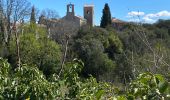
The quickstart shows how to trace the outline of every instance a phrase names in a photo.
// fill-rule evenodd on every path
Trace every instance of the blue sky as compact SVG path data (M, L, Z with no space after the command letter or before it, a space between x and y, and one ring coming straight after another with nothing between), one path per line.
M40 9L41 10L46 8L56 10L58 13L60 17L62 17L66 15L66 5L71 2L71 3L75 4L75 11L76 15L84 16L83 15L83 8L84 4L93 4L95 7L95 17L94 15L95 20L95 24L99 26L102 14L102 10L104 6L105 3L108 3L112 14L112 17L115 17L122 20L129 21L133 21L137 22L140 21L149 23L153 23L154 22L158 19L170 19L170 0L29 0L35 7ZM139 15L141 17L136 17Z

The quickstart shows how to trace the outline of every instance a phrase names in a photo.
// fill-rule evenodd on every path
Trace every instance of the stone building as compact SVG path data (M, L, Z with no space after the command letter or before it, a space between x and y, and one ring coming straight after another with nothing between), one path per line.
M115 29L120 31L121 30L125 27L124 26L128 24L128 22L123 21L114 17L112 19L112 25Z
M87 21L87 24L91 26L95 25L94 24L94 5L84 5L84 17Z
M75 8L74 4L69 4L68 3L67 8L66 16L65 16L60 19L46 19L46 17L42 15L39 19L39 22L37 22L41 25L45 25L47 27L48 31L48 35L54 39L58 41L61 38L66 34L70 36L75 35L80 28L80 27L84 25L88 25L93 26L94 7L93 5L85 5L84 8L84 17L78 16L75 15Z

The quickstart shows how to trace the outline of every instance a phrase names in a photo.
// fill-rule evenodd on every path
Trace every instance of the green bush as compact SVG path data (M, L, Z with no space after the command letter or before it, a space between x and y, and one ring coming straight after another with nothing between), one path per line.
M30 33L26 31L27 27L24 32L25 32L22 36L22 34L19 35L20 41L19 40L20 54L21 61L24 65L25 64L31 65L29 66L35 65L42 71L43 71L44 74L49 77L51 75L55 73L60 69L61 59L61 52L60 45L58 44L54 41L46 37L44 30L40 28L37 28L37 31L40 33ZM13 67L16 66L17 59L16 50L15 38L10 40L10 58L9 60ZM38 35L40 36L35 36Z
M87 79L84 79L80 78L78 73L80 73L84 65L81 61L76 59L71 62L67 63L64 69L64 73L58 78L54 74L50 81L48 81L41 71L36 67L34 66L22 65L22 67L21 68L17 68L13 71L11 68L10 64L5 60L1 58L0 59L0 99L16 100L17 99L28 99L35 100L48 99L53 100L60 99L58 100L65 99L74 99L97 100L107 100L105 99L114 100L169 100L170 98L170 85L168 82L162 75L149 73L150 72L140 74L135 80L131 81L129 85L126 90L126 91L121 92L119 88L115 87L113 84L104 82L97 82L95 78L91 77Z

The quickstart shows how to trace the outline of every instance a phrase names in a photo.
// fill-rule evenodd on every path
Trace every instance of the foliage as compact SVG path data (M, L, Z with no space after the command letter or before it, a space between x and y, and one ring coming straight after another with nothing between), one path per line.
M73 47L74 48L73 51L75 51L79 59L80 58L85 63L85 67L84 67L82 72L84 76L89 76L90 74L99 79L99 77L111 71L113 71L116 66L115 61L114 63L115 56L113 56L117 53L123 52L122 51L122 44L121 42L114 32L105 30L105 29L100 28L96 27L92 28L85 27L83 28L82 28L74 39L75 41Z
M123 56L121 53L120 57L124 57L120 60L119 59L115 62L118 62L118 66L122 66L120 67L115 67L117 68L115 73L119 72L118 73L119 77L120 76L124 75L120 73L126 72L127 73L128 72L129 75L126 75L126 80L129 80L129 76L133 77L137 77L138 74L141 73L148 71L155 73L165 75L167 78L168 72L169 60L168 53L170 49L169 48L169 42L168 28L164 27L158 27L159 25L159 23L155 23L157 24L146 24L142 25L132 24L126 25L124 29L121 31L120 31L118 35L121 40L123 44L124 49L123 52ZM164 24L167 25L168 27L168 24ZM123 79L122 77L119 78ZM116 57L119 58L119 57L120 56ZM131 74L129 74L130 71Z
M104 9L103 10L103 14L101 20L100 27L105 28L110 25L111 25L112 21L111 20L111 14L110 9L108 3L106 3Z
M56 100L70 99L101 100L105 99L122 100L170 100L170 85L168 81L170 80L169 64L170 60L169 56L170 52L170 20L160 20L154 24L142 24L126 23L121 30L115 31L111 26L111 17L110 8L106 2L104 9L100 27L93 27L83 26L75 36L69 40L68 54L63 69L60 69L60 64L62 51L59 44L47 37L47 30L44 30L44 26L40 26L36 25L34 6L32 10L29 26L23 23L17 27L17 31L19 42L20 55L22 64L22 68L16 68L16 64L17 60L15 40L13 35L7 34L10 38L10 45L6 46L3 38L4 33L0 32L0 56L8 55L7 60L0 58L0 99L33 99L37 100L44 99ZM15 21L21 21L27 12L26 10L22 9L17 12ZM47 10L42 14L46 15L47 19L58 17L57 13L51 10ZM21 5L22 1L14 0L14 1L20 5L11 5L12 1L9 3L9 7L16 8ZM9 14L8 23L10 25L10 19L13 16ZM7 29L7 33L9 33L10 26L5 26ZM9 47L9 55L4 52ZM25 8L29 7L26 1ZM58 76L58 72L62 72L60 76ZM20 14L22 15L21 18L17 18ZM73 60L71 58L79 58ZM20 13L24 11L23 15ZM14 9L15 12L18 9ZM6 10L5 13L9 13Z
M33 5L32 10L30 20L31 23L36 24L35 11L35 9Z
M79 75L78 77L78 72L80 72L83 66L82 62L78 60L74 60L74 61L67 64L66 68L68 68L63 75L65 76L63 77L58 80L53 76L52 80L50 81L46 80L45 76L43 74L38 68L34 66L22 65L21 69L17 68L16 68L14 72L11 69L10 71L10 67L9 63L1 58L0 61L0 75L1 73L0 82L0 90L1 88L0 95L1 99L32 99L30 100L39 99L50 99L52 100L57 98L58 99L97 99L99 100L102 96L106 95L109 90L110 90L108 85L106 84L97 83L97 81L93 78L88 79L83 81L81 81ZM9 74L12 73L14 74Z
M20 38L20 52L21 62L23 63L27 63L29 65L34 65L38 66L39 69L47 76L51 75L58 71L58 70L60 66L61 55L60 46L56 43L47 37L44 32L41 28L37 28L36 31L39 33L29 33L28 34L29 30L25 30L23 36L21 33ZM13 40L9 43L11 43L11 50L10 48L11 57L10 62L14 65L15 65L16 59L16 55L15 51L16 53L15 48L16 48L14 40ZM28 26L29 27L25 29L27 29L30 27Z
M20 68L22 69L17 68L16 67L15 72L11 72L10 67L10 66L6 61L1 58L0 60L1 60L0 66L1 66L0 74L1 74L0 82L1 90L0 95L3 100L3 98L8 99L24 99L28 98L33 99L42 99L49 98L54 99L55 96L56 98L57 90L57 84L54 84L54 82L48 82L42 72L39 71L37 67L30 66L24 65ZM10 74L13 73L12 75Z
M6 86L10 85L10 81L11 83L10 79L10 75L9 71L10 73L9 69L10 71L10 67L9 63L6 62L8 61L1 58L0 59L0 99L3 99L3 95L2 95L5 89L5 85Z
M9 63L5 60L1 58L0 59L0 98L3 99L32 99L30 100L39 99L52 99L50 100L57 99L83 99L98 100L105 99L126 100L164 100L162 99L168 100L169 98L170 89L170 85L168 82L162 75L149 73L150 72L140 74L137 78L130 83L126 91L122 92L111 84L102 82L97 82L95 78L81 79L78 74L79 73L80 73L84 65L81 61L76 59L71 62L66 64L64 74L63 72L63 77L57 78L57 80L55 74L50 81L46 80L45 76L43 74L38 68L34 66L22 65L21 69L17 68L16 67L15 71L11 70L11 67Z
M166 100L170 99L169 96L170 91L168 90L170 89L169 84L166 80L162 75L156 74L155 75L151 73L144 73L140 74L138 78L130 83L130 87L128 91L128 99L135 100L133 99L149 100L164 100L164 99Z
M117 59L116 58L116 54L121 54L123 51L123 44L119 37L118 36L116 32L116 31L111 28L108 27L107 30L109 32L109 36L107 42L103 45L105 45L105 52L107 52L110 59L111 58L113 60Z
M163 20L161 19L156 22L158 23L155 23L156 27L169 29L170 27L170 20Z

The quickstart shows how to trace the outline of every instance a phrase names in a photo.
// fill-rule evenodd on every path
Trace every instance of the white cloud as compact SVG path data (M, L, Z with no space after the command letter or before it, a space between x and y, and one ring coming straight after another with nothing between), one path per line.
M162 17L170 17L170 12L165 10L163 11L159 11L161 12L155 13L153 15L153 13L145 15L143 18L144 21L147 22L152 23L156 21L158 19Z
M143 19L144 23L154 23L156 20L153 19L145 16L141 19Z
M160 11L160 12L153 14L148 14L145 16L151 18L164 17L170 17L170 12L168 11Z
M142 12L137 11L139 12L136 11L132 11L130 12L129 12L127 17L128 17L141 16L146 15L144 14L146 13Z
M170 17L170 12L168 11L162 11L160 12L159 12L155 15L158 17Z
M136 22L136 23L140 22L140 19L136 18L132 18L127 21L132 22Z
M145 23L153 23L157 21L157 20L161 18L170 17L170 11L164 10L156 13L152 13L146 14L143 12L139 12L135 11L129 12L127 17L130 18L134 17L134 20L136 23L137 21L135 18L137 18L139 15L141 17L141 21L143 21ZM134 21L132 19L128 19L131 21Z

